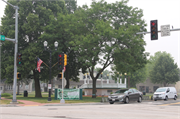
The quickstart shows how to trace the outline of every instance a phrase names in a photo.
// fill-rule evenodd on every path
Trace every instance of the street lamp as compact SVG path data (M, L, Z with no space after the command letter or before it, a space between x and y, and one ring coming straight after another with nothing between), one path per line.
M103 71L101 74L101 88L103 84L102 78L103 76Z
M109 74L107 74L107 82L109 85Z
M125 81L124 84L126 84L126 77L127 73L124 73L125 77Z
M48 43L47 41L44 41L44 47L46 52L47 50L50 54L50 60L49 64L50 62L49 70L50 74L49 75L49 87L48 85L49 90L49 94L48 101L51 101L51 87L52 89L51 84L51 67L52 69L51 64L51 59L52 53L53 51L49 48L47 47ZM58 42L56 40L54 44L55 48L55 52L56 51L58 46ZM53 86L53 83L52 84Z
M117 85L119 82L119 76L119 72L117 72L117 76L118 78L116 79L117 81Z
M87 74L87 81L88 79L87 83L89 84L90 77L88 72Z
M122 72L120 75L120 84L122 84L122 79L121 81Z

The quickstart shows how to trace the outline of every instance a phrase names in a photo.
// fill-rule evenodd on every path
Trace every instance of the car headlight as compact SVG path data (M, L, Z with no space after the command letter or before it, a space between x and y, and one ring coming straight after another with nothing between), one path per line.
M120 96L117 97L120 98L124 97L124 95L120 95Z

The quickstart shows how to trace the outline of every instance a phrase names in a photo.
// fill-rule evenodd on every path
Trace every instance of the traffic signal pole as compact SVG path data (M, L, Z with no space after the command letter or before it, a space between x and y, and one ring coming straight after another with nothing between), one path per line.
M14 73L13 88L13 96L12 103L17 103L16 97L16 93L17 79L17 63L16 65L17 61L16 57L17 59L18 45L18 11L19 7L17 6L15 6L3 0L1 1L3 1L11 6L15 9L15 41L14 39L6 38L4 39L7 40L11 41L15 43L14 58Z
M63 96L64 90L63 92L64 88L64 72L62 68L62 99L60 101L61 104L64 104L65 102L64 98L63 100Z
M17 59L18 45L18 9L20 9L16 6L13 7L16 9L16 13L14 14L16 14L15 23L15 45L14 60L14 74L13 89L13 96L12 103L16 103L17 102L16 97L16 93L17 79L16 74L17 76L17 66L16 62L17 64Z

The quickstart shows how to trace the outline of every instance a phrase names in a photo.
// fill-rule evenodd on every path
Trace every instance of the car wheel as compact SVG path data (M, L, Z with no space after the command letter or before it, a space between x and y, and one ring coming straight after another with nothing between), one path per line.
M140 96L138 100L139 103L143 102L142 101L142 97Z
M154 101L157 101L155 98Z
M177 98L176 94L174 97L174 100L178 99Z
M110 104L114 104L114 102L109 102Z
M164 100L165 101L169 100L168 99L167 95Z
M129 98L127 96L125 99L125 103L129 103Z

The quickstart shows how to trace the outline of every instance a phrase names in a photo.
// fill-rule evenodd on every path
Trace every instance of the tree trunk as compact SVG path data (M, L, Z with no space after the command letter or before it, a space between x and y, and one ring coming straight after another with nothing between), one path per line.
M96 98L96 79L91 79L93 80L93 84L91 85L93 85L92 94L92 98Z
M37 97L42 98L40 86L39 79L38 75L35 74L35 70L33 70L34 79L35 83L35 97Z

